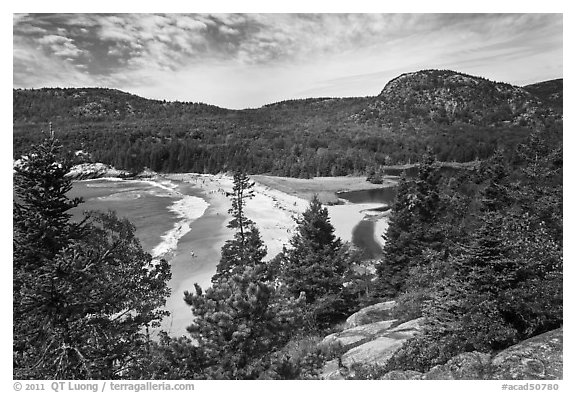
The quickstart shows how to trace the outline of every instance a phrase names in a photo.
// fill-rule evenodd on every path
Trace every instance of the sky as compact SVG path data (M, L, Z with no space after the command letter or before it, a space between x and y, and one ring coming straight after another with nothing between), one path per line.
M563 77L563 14L394 14L374 13L334 14L77 14L17 14L13 15L13 88L66 87L102 87L115 88L148 98L209 103L231 109L251 108L288 99L319 97L373 96L378 94L389 80L403 73L433 68L454 70L516 85L523 85Z

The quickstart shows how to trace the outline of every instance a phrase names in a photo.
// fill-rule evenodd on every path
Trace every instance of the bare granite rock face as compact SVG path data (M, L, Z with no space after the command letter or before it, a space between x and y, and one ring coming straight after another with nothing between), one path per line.
M342 345L346 351L340 358L340 365L337 359L326 364L321 375L322 379L343 379L345 374L349 372L355 364L378 366L384 365L397 350L410 338L420 333L421 329L422 317L394 327L395 320L381 321L355 327L326 337L322 342L326 345Z
M530 338L504 350L492 357L490 354L478 352L468 352L457 355L443 365L436 366L424 374L412 370L405 371L397 370L386 373L381 379L414 379L437 380L555 380L563 379L563 328L555 330Z
M345 329L350 329L358 326L370 324L376 322L392 319L392 311L396 305L396 301L388 301L386 302L378 303L364 308L348 317L343 327Z
M390 320L384 321L376 322L351 328L338 333L334 333L325 337L320 344L331 346L338 345L342 347L346 347L355 344L359 345L361 341L364 342L371 340L375 337L391 328L391 326L398 320Z
M124 177L129 175L128 171L118 170L108 165L100 163L87 163L74 166L69 172L67 176L75 180L95 179L105 177Z
M388 380L496 380L500 379L511 380L550 380L563 379L563 328L554 330L531 338L506 349L495 355L475 351L459 354L444 364L436 366L425 373L409 370L395 370L387 373L379 379ZM345 329L341 332L332 334L324 338L322 344L329 346L340 346L345 352L340 358L327 362L320 377L324 379L344 379L352 374L354 365L371 366L384 366L387 362L402 346L407 340L421 333L423 318L412 320L396 326L397 320L391 319L390 310L395 306L395 302L384 302L365 308L348 318Z
M415 320L409 321L394 328L381 331L374 335L373 339L351 349L342 356L342 364L347 367L351 367L353 364L374 365L383 366L404 343L407 340L420 333L423 318L419 318Z
M433 367L433 368L424 375L422 379L431 380L466 380L491 379L490 375L491 366L490 362L492 357L488 354L474 351L460 354L449 360L446 364Z
M321 379L330 380L344 380L346 372L342 370L338 363L338 359L333 359L325 364L320 377Z
M492 360L492 366L495 368L491 379L528 380L554 380L563 378L563 328L559 328L531 338L508 348L496 355Z
M421 380L423 377L423 373L411 370L403 371L399 370L395 370L385 374L384 376L379 379L384 380Z

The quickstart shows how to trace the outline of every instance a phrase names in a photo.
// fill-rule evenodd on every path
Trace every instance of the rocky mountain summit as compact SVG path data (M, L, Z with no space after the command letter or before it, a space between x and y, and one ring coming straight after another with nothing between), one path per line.
M424 70L416 72L402 74L389 82L371 104L359 114L359 119L368 121L372 119L389 126L400 123L432 123L449 125L456 123L480 125L493 125L503 123L518 125L540 125L547 121L560 119L561 115L537 95L524 88L504 83L493 82L487 79L447 70Z

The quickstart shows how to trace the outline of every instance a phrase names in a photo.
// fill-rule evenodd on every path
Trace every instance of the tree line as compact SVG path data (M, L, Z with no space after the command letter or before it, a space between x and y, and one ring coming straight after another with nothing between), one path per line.
M14 377L20 379L317 379L325 361L340 356L339 350L318 345L322 338L361 306L385 300L397 299L396 317L402 321L424 316L424 334L408 341L383 368L370 371L372 376L396 369L426 370L461 352L476 350L490 353L562 325L562 145L548 133L538 131L516 149L514 162L499 150L472 172L460 175L441 176L433 151L423 156L417 177L401 179L391 215L382 257L374 274L359 273L360 252L336 237L326 210L315 197L297 221L296 232L281 253L264 262L267 251L256 225L243 209L254 185L242 169L234 172L229 225L235 235L224 244L216 273L209 288L196 287L185 293L185 301L193 313L187 336L171 337L165 333L154 339L146 333L167 314L160 310L168 295L169 266L166 261L153 261L136 240L133 226L110 213L91 213L81 222L71 222L68 210L82 201L65 196L72 184L65 176L71 163L60 155L61 146L52 137L35 147L14 168Z
M561 122L544 104L535 114L523 113L525 101L534 106L535 97L521 95L514 113L500 113L502 106L509 105L504 92L499 95L498 100L469 86L448 91L441 85L433 84L425 89L425 94L405 86L391 96L328 99L324 98L285 101L255 109L234 111L203 104L149 100L111 89L62 89L14 90L13 122L14 160L23 154L31 144L38 144L43 136L37 131L52 122L62 144L69 150L87 152L82 158L134 172L147 168L159 172L184 172L215 173L240 169L250 174L267 174L304 178L316 176L363 175L375 167L418 162L428 148L441 161L467 162L487 158L500 148L510 159L515 159L515 147L524 141L536 125L556 135L561 135ZM454 101L461 102L456 112L450 113L450 121L445 121L444 107ZM522 124L512 121L521 115L528 120ZM492 82L484 81L492 93L495 89ZM473 108L474 116L465 116L467 108ZM441 88L442 96L434 93Z

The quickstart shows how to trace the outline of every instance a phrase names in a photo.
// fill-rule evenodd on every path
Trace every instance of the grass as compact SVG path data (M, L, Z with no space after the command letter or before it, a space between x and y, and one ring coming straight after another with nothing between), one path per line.
M324 204L337 204L341 202L335 193L342 191L351 191L382 188L396 185L396 181L386 177L383 184L373 184L366 181L366 177L354 177L350 176L342 177L317 177L310 179L303 179L263 175L254 175L250 178L261 184L269 187L310 201L314 195L317 195L320 201Z

